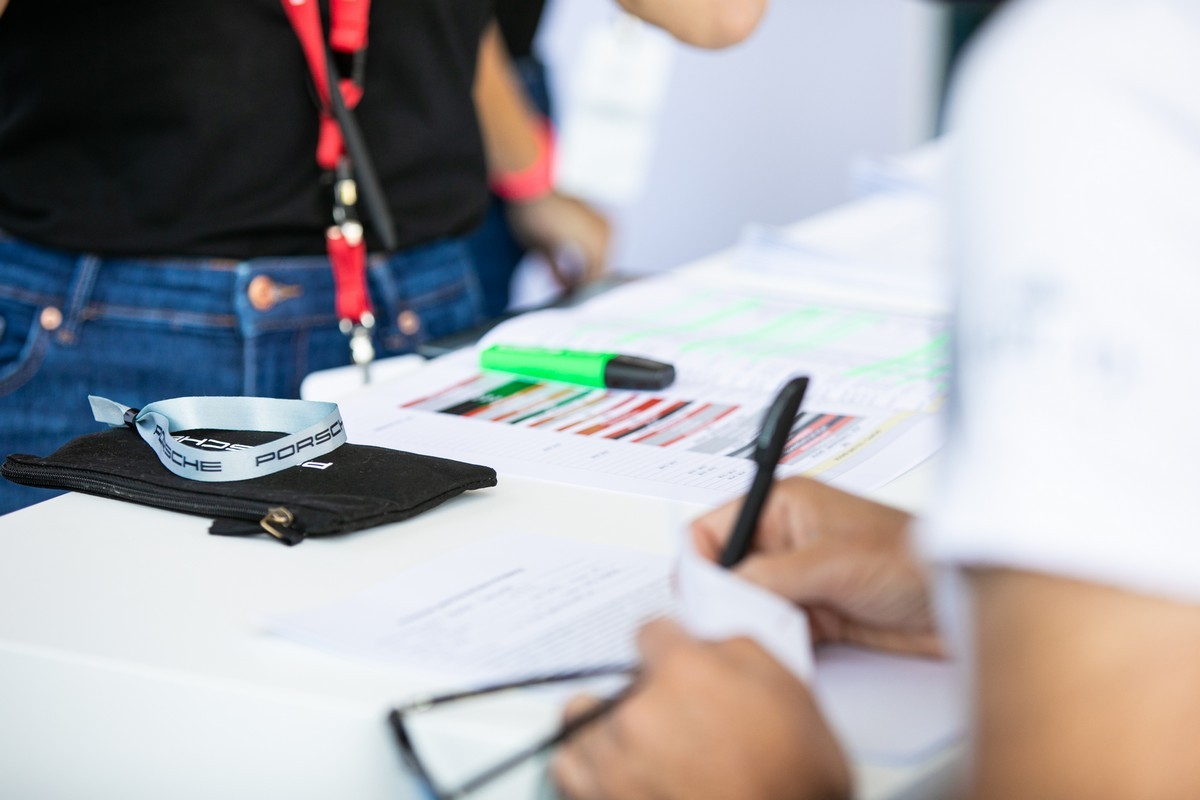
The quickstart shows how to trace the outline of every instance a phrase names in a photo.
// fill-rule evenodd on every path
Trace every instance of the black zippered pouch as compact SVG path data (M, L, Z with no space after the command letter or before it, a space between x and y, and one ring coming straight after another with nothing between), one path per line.
M248 480L211 483L183 479L165 468L156 454L131 427L120 427L78 437L47 457L11 454L0 467L0 475L12 482L35 487L69 490L213 518L210 533L220 535L270 534L292 546L309 536L344 533L411 518L468 490L495 486L497 473L489 467L366 445L345 444L305 464ZM255 446L278 438L284 434L261 431L190 430L172 434L206 449L218 450L238 445Z

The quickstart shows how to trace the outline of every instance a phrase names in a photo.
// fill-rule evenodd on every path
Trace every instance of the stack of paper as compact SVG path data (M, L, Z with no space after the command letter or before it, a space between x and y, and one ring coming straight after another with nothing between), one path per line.
M874 489L929 457L941 442L935 413L944 399L950 371L947 326L942 316L809 302L802 296L747 289L676 273L626 286L574 309L526 314L498 327L482 342L627 353L672 362L678 371L677 383L660 393L596 389L480 371L474 350L453 354L400 381L376 387L343 402L342 409L352 441L488 464L505 473L712 505L744 491L754 470L749 458L762 414L780 384L797 373L810 377L810 392L781 464L782 474L808 474L860 493Z

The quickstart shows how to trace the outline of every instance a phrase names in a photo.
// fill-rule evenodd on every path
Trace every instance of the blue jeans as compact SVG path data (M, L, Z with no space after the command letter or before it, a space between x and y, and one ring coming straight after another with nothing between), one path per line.
M307 372L349 364L348 344L335 319L331 269L325 257L264 258L241 262L231 260L122 258L58 251L0 234L0 457L16 452L46 455L73 437L102 429L92 419L86 395L97 394L134 407L165 398L194 395L239 395L295 397ZM369 282L377 320L374 340L380 356L411 352L419 343L473 326L482 320L482 297L468 251L461 241L449 240L369 261ZM51 492L0 482L0 514L53 496Z

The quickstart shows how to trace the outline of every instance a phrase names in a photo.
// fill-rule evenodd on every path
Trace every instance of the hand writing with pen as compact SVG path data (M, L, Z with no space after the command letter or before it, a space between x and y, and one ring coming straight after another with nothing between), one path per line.
M644 798L703 800L710 798L836 798L850 796L849 766L805 683L750 637L701 642L669 620L646 625L637 638L641 658L632 683L610 698L577 697L568 706L560 730L468 780L451 792L439 791L413 746L404 721L405 707L389 716L405 760L435 798L461 797L539 753L562 746L553 764L554 781L573 800ZM787 382L765 414L754 448L755 476L745 497L717 509L693 522L691 533L697 553L808 610L814 642L843 642L919 655L940 655L941 645L933 625L926 574L908 549L909 515L801 477L774 482L774 470L790 444L809 379L800 376ZM411 708L512 688L562 680L565 675L530 679L410 704ZM630 665L618 666L616 672L630 673Z
M638 639L644 665L637 689L622 705L579 732L563 746L552 767L555 779L565 794L575 800L599 798L816 798L849 796L850 784L848 765L806 687L747 638L713 643L696 641L671 622L655 622L645 628ZM734 568L741 574L802 606L809 612L815 642L844 642L914 654L938 655L942 648L933 624L926 575L907 547L908 515L807 479L794 478L777 482L762 508L747 557ZM691 533L700 554L717 561L729 537L743 502L738 499L694 521ZM567 706L568 719L587 712L597 701L578 697Z

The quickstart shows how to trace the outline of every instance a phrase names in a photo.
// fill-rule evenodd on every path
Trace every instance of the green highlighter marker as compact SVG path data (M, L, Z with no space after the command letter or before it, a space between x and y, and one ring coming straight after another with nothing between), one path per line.
M498 345L485 349L481 354L480 364L483 369L510 372L530 377L597 387L642 390L658 390L669 386L675 378L675 371L672 365L644 358L619 354L517 347Z

